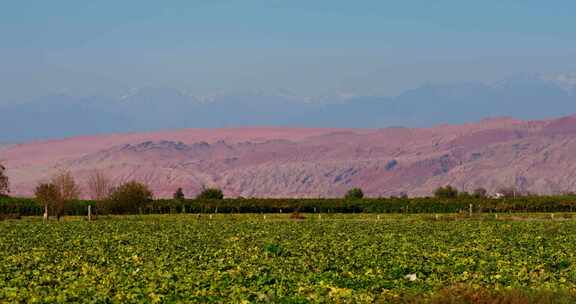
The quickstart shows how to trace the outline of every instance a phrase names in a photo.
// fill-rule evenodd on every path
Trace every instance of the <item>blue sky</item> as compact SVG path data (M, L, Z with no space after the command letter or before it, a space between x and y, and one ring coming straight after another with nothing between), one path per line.
M176 87L197 94L205 94L218 90L288 90L299 95L324 95L342 91L363 94L393 94L425 82L485 81L523 72L561 72L576 71L576 1L487 0L481 1L409 1L342 1L338 0L322 1L191 0L185 1L79 1L16 1L0 0L0 103L8 103L45 94L64 92L77 95L120 94L131 87L152 86Z

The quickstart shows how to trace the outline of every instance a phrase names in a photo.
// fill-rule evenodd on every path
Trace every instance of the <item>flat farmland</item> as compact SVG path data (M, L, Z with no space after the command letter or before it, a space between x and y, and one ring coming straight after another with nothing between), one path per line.
M89 222L82 218L67 217L64 221L44 223L37 217L0 221L0 302L153 302L283 302L288 303L331 302L367 303L376 302L441 302L438 297L447 297L519 293L513 298L526 297L526 301L547 302L572 301L576 290L576 222L570 214L487 214L470 218L460 215L305 214L306 219L290 220L288 214L225 214L205 215L179 214L173 215L109 216Z

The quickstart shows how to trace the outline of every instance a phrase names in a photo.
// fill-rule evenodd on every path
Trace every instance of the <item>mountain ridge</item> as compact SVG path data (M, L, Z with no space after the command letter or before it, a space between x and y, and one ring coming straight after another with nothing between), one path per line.
M368 196L388 196L406 193L412 196L429 196L436 187L450 184L462 190L471 191L478 187L484 187L493 193L502 187L516 187L520 191L548 194L567 192L576 190L576 119L575 115L546 120L522 120L506 117L484 119L478 122L462 124L445 124L427 128L331 129L265 127L208 129L187 129L170 131L75 137L57 140L40 141L10 146L0 150L0 159L5 159L14 195L31 196L36 183L48 180L51 175L62 169L70 170L82 185L94 169L102 170L118 183L129 180L137 180L148 183L158 197L170 197L177 188L182 187L188 196L192 196L205 186L221 187L227 196L260 197L340 197L351 187L362 187Z
M2 117L0 121L0 142L23 142L36 139L44 139L91 134L103 134L123 132L147 132L165 129L241 127L255 125L263 125L283 127L366 128L378 128L394 126L419 127L430 127L445 123L464 123L494 116L513 116L520 119L541 119L557 117L574 111L576 103L576 77L570 74L552 75L553 76L521 75L493 83L465 83L427 84L407 90L396 96L385 96L338 93L320 98L301 96L284 92L248 92L222 93L197 96L179 89L149 87L131 90L126 94L116 97L95 96L79 98L60 94L51 95L24 103L0 106Z

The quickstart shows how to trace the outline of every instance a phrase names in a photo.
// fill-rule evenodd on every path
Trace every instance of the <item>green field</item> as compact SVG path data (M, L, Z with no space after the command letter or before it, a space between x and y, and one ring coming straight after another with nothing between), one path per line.
M290 220L287 214L261 215L195 215L104 216L93 222L70 217L61 222L44 223L38 218L0 221L0 302L288 302L393 302L417 297L422 301L451 288L505 292L510 289L531 292L535 290L570 296L576 289L576 221L568 214L499 215L498 219L489 214L472 218L454 215L415 215L339 214L307 215L305 220ZM415 281L405 277L410 274L415 275Z

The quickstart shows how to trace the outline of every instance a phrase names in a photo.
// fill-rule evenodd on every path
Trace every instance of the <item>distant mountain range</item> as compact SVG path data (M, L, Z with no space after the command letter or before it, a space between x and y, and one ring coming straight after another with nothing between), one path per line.
M0 150L0 160L5 161L11 181L12 194L30 196L38 182L46 181L55 173L62 169L70 169L81 185L85 185L86 177L95 169L101 170L118 183L133 180L147 183L158 197L169 197L181 186L189 197L197 194L203 186L221 187L227 197L340 197L351 187L361 187L370 196L388 196L406 193L412 196L430 195L437 187L450 184L462 190L471 191L482 186L492 193L503 187L514 187L521 191L550 194L576 191L576 115L547 120L517 120L510 118L494 118L461 125L444 125L428 128L342 129L258 128L188 129L172 131L87 136L14 145Z
M538 119L559 116L576 112L576 73L550 76L526 75L512 77L492 84L474 83L442 84L428 84L405 92L395 97L350 95L319 98L300 97L283 93L254 93L216 94L209 96L193 96L176 89L162 88L146 88L136 89L116 98L109 98L96 96L79 98L63 95L50 95L23 103L0 106L0 142L19 142L29 140L117 132L137 132L163 129L256 126L365 128L376 128L393 126L426 127L444 123L462 123L497 116L511 116L523 119Z

